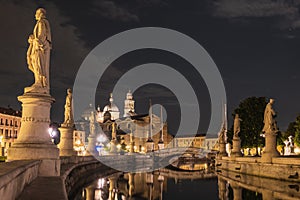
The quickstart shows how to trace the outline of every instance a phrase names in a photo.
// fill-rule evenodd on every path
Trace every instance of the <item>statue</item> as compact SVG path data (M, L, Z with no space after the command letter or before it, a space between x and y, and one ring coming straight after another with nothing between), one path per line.
M95 125L95 115L93 111L91 111L90 122L90 135L94 135L96 134L95 130L96 132Z
M234 132L234 137L237 138L240 136L238 135L240 131L240 123L241 119L240 119L238 114L235 114L234 125L234 130L233 134Z
M49 22L46 18L46 10L42 8L38 8L36 12L35 17L37 21L32 34L30 35L28 40L29 46L27 53L27 60L28 68L34 73L35 83L32 85L49 89L49 71L50 59L51 39L51 35Z
M221 130L218 138L218 142L221 143L226 143L226 130L227 132L225 125L225 123L224 123Z
M278 131L275 119L276 114L272 107L273 103L274 103L274 99L270 99L270 100L265 109L264 114L264 126L262 132L265 133L272 132L276 132Z
M73 114L72 107L72 92L70 88L68 89L67 90L66 102L65 105L64 122L63 124L67 126L73 126L74 124Z

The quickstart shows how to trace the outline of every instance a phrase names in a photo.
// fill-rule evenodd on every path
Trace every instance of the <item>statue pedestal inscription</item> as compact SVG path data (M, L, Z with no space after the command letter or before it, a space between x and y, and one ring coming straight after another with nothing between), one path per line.
M60 176L60 169L59 150L51 141L48 131L50 120L50 111L51 105L55 100L48 94L32 93L28 92L23 95L18 97L18 100L22 102L22 122L19 135L17 140L8 151L8 161L17 160L42 160L39 170L39 176Z

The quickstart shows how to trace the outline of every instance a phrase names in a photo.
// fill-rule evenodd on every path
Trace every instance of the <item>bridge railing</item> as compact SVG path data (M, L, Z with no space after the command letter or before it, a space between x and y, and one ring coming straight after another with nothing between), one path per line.
M22 192L25 186L30 184L33 180L37 178L39 169L39 164L40 166L41 161L37 160L18 160L20 161L16 161L1 163L0 166L0 199L16 199Z

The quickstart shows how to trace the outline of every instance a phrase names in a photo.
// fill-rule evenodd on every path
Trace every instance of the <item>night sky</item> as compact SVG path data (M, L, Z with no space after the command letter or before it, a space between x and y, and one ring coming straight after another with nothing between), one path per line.
M276 99L274 107L278 114L277 120L280 129L285 131L289 122L293 121L300 112L300 94L299 90L300 72L300 17L299 12L300 0L192 0L188 1L172 0L116 0L62 1L58 0L48 1L30 1L26 0L12 1L0 0L0 22L1 26L0 37L0 106L5 107L9 105L13 108L20 110L21 106L16 97L22 94L24 87L30 86L33 82L33 74L28 70L26 62L27 38L32 32L35 23L34 14L37 7L44 7L47 11L47 17L51 25L53 48L51 52L51 94L56 100L52 107L52 120L62 123L66 89L73 86L77 71L87 54L99 43L111 36L125 30L141 27L162 27L172 29L183 33L191 37L204 47L216 64L223 78L227 94L229 124L233 120L231 114L240 101L251 96L263 96ZM191 80L200 102L201 112L209 107L209 97L200 76L195 76L189 64L175 55L161 51L145 50L130 53L121 57L110 66L109 70L99 83L102 89L97 91L96 104L103 108L108 102L108 98L115 82L131 67L153 61L167 64L178 70ZM136 112L141 113L147 112L148 98L160 103L163 95L166 103L166 107L170 106L168 111L173 117L168 120L171 132L176 129L176 113L179 107L173 106L176 99L172 93L166 88L154 85L149 85L141 88L133 94L137 103ZM198 131L202 132L206 127L204 118L204 126ZM122 112L124 105L118 105Z

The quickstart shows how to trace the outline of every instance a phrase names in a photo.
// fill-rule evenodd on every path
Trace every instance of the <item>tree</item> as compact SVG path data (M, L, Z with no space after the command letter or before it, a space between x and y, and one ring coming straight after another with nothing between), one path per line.
M294 142L299 148L300 144L300 115L298 115L295 122L295 127L294 125L295 129L295 133Z
M241 102L237 108L234 111L232 115L234 119L235 114L239 114L239 116L241 119L240 131L239 135L241 139L241 147L243 148L247 148L256 147L256 148L264 146L264 139L261 135L263 127L264 111L267 104L267 99L264 97L249 97ZM233 125L230 130L229 129L227 133L228 139L228 141L231 142L233 137Z

